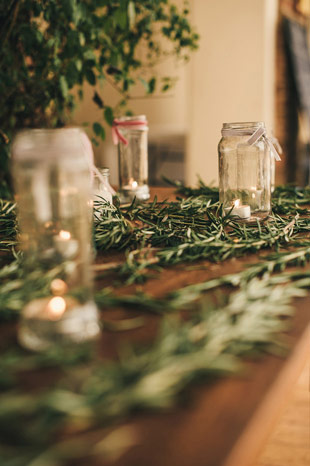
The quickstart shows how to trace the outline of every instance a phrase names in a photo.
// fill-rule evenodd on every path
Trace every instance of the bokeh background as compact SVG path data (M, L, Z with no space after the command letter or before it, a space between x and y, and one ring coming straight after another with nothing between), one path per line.
M177 77L176 87L166 95L147 97L137 94L131 101L130 106L135 114L146 114L149 122L149 142L150 184L162 185L162 175L179 179L191 184L196 184L198 175L207 183L218 182L217 148L222 122L253 121L263 121L279 140L283 148L282 162L277 164L277 182L296 181L300 184L306 184L309 180L310 100L310 57L309 53L310 9L310 0L190 0L192 22L200 35L200 49L193 53L188 64L177 63L171 58L163 62L157 71L163 75L172 75ZM95 148L97 164L110 167L112 183L117 184L117 159L116 150L108 133L107 140ZM92 90L85 85L85 100L74 114L74 122L81 125L85 120L92 121L100 120L100 110L96 111L92 102ZM296 26L300 33L296 40L307 41L307 50L303 44L298 45L290 33L290 25ZM300 72L306 92L308 79L309 98L300 94ZM117 100L116 91L112 87L104 89L110 98ZM299 64L296 69L296 56Z

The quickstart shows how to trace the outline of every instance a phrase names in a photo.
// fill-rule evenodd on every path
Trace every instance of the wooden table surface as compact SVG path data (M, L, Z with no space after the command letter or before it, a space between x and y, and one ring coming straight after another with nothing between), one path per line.
M124 425L129 426L135 434L135 445L117 460L113 462L94 460L90 465L138 466L249 466L255 459L258 452L269 433L274 419L282 407L310 352L310 297L295 300L296 313L291 328L287 335L290 349L285 358L267 355L256 361L246 363L246 373L241 376L227 377L211 383L192 387L186 404L162 413L144 413L128 419ZM182 264L165 270L156 278L148 280L142 287L131 286L120 288L120 293L134 292L135 289L141 289L155 296L163 296L168 292L186 285L240 270L247 263L257 261L255 255L240 259L227 261L221 264L211 264L206 261L198 263L202 266L191 271L188 264ZM114 355L119 342L125 340L147 342L155 337L160 317L151 315L146 317L146 325L142 328L119 334L105 331L102 338L101 349L105 355ZM130 311L106 309L103 313L105 319L117 319L134 315ZM172 190L157 187L156 192L159 200L171 198ZM99 262L114 260L116 254L110 254L98 258Z
M186 402L165 412L141 413L127 419L123 424L134 433L134 444L115 460L91 457L86 466L241 466L250 466L265 439L268 435L275 417L281 409L309 354L310 346L310 296L295 301L296 312L291 329L287 334L290 350L285 358L267 355L254 362L247 362L245 366L246 370L242 376L227 377L214 381L193 386L189 389ZM155 278L149 279L142 287L133 285L121 287L118 292L128 294L140 289L158 297L186 285L241 270L245 264L258 260L254 255L241 259L227 261L221 264L211 264L207 261L199 262L199 267L193 269L191 264L183 264L164 270ZM160 320L160 316L144 314L146 323L144 327L124 332L110 332L104 329L100 344L100 352L107 357L114 357L118 346L122 342L150 342L155 338ZM116 320L135 315L139 313L122 309L102 309L104 320ZM96 262L105 262L114 261L121 256L117 253L101 253ZM156 188L159 200L172 196L172 190ZM100 286L112 285L114 277L112 276L100 282ZM85 466L85 459L73 461L74 466Z

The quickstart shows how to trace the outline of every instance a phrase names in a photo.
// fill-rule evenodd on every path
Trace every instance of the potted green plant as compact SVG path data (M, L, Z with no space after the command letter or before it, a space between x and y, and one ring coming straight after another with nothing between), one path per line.
M146 94L168 91L173 83L173 77L156 77L151 71L146 75L145 68L151 70L158 60L171 54L187 60L189 52L197 48L198 38L188 19L189 12L186 1L178 8L173 1L166 0L0 0L1 45L0 64L0 93L1 97L0 116L0 183L2 196L9 185L9 173L8 164L11 138L17 129L28 127L60 127L70 120L70 115L78 100L83 98L82 83L87 82L94 88L93 101L102 111L102 121L95 122L92 129L97 137L105 139L104 124L111 125L115 114L124 111L132 89L138 81L143 83ZM118 104L112 107L105 89L105 82L110 82L121 94ZM142 60L138 58L137 52L142 46L146 52ZM78 86L79 92L72 92ZM102 84L98 93L98 83Z

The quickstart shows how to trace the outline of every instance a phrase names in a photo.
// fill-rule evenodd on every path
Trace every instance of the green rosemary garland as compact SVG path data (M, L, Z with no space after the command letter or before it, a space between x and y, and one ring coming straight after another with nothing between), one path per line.
M295 272L284 271L290 266L303 266L310 261L309 219L304 215L310 202L310 190L284 186L276 189L273 202L273 214L268 222L249 226L235 222L228 216L221 216L217 188L206 187L201 180L196 190L170 181L182 196L173 202L153 202L142 205L136 202L127 207L111 206L103 202L96 203L94 241L98 254L108 250L124 250L124 262L104 264L100 272L101 278L107 270L128 283L138 283L147 280L150 272L159 271L163 267L205 259L216 262L266 250L263 256L240 272L205 281L176 290L159 299L143 292L130 295L119 295L112 288L101 288L94 295L99 308L119 307L163 315L161 329L155 342L142 350L133 348L121 355L118 361L105 363L88 348L80 347L73 350L58 348L40 355L26 353L17 347L11 347L4 351L0 360L0 435L0 462L5 466L63 465L65 461L86 455L104 454L104 447L90 446L88 436L91 430L110 425L138 409L161 409L174 404L180 394L191 381L206 375L220 376L240 370L243 355L259 354L263 351L282 352L285 346L280 334L286 329L293 311L292 299L305 296L310 285L310 272L305 269ZM23 276L20 266L22 258L15 251L17 236L14 203L0 200L0 322L16 319L23 304L31 299L49 294L50 281L62 272L56 267L45 274ZM52 386L44 387L36 394L26 393L17 387L18 375L50 368L57 370L58 376ZM145 324L142 316L117 322L102 322L106 328L112 330L124 330ZM233 291L215 304L205 293L227 285ZM62 437L66 430L79 434L78 440L50 440ZM186 323L180 316L179 310L191 310Z

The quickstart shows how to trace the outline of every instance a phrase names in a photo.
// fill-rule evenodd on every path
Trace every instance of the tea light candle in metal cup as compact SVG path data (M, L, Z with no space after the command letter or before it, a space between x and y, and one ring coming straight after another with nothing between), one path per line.
M54 242L56 250L61 254L64 258L69 259L73 257L77 254L78 250L78 241L74 239L72 239L70 231L62 230L54 237Z
M97 318L97 310L94 303L85 303L84 305L74 298L69 296L54 296L52 297L40 298L30 301L23 310L19 327L18 339L22 346L37 351L43 351L57 344L62 344L81 343L96 338L100 332L99 324Z
M246 219L251 217L251 209L249 205L241 205L240 203L240 199L234 200L232 206L224 209L225 213L227 214L231 212L231 216L240 217L238 218Z

